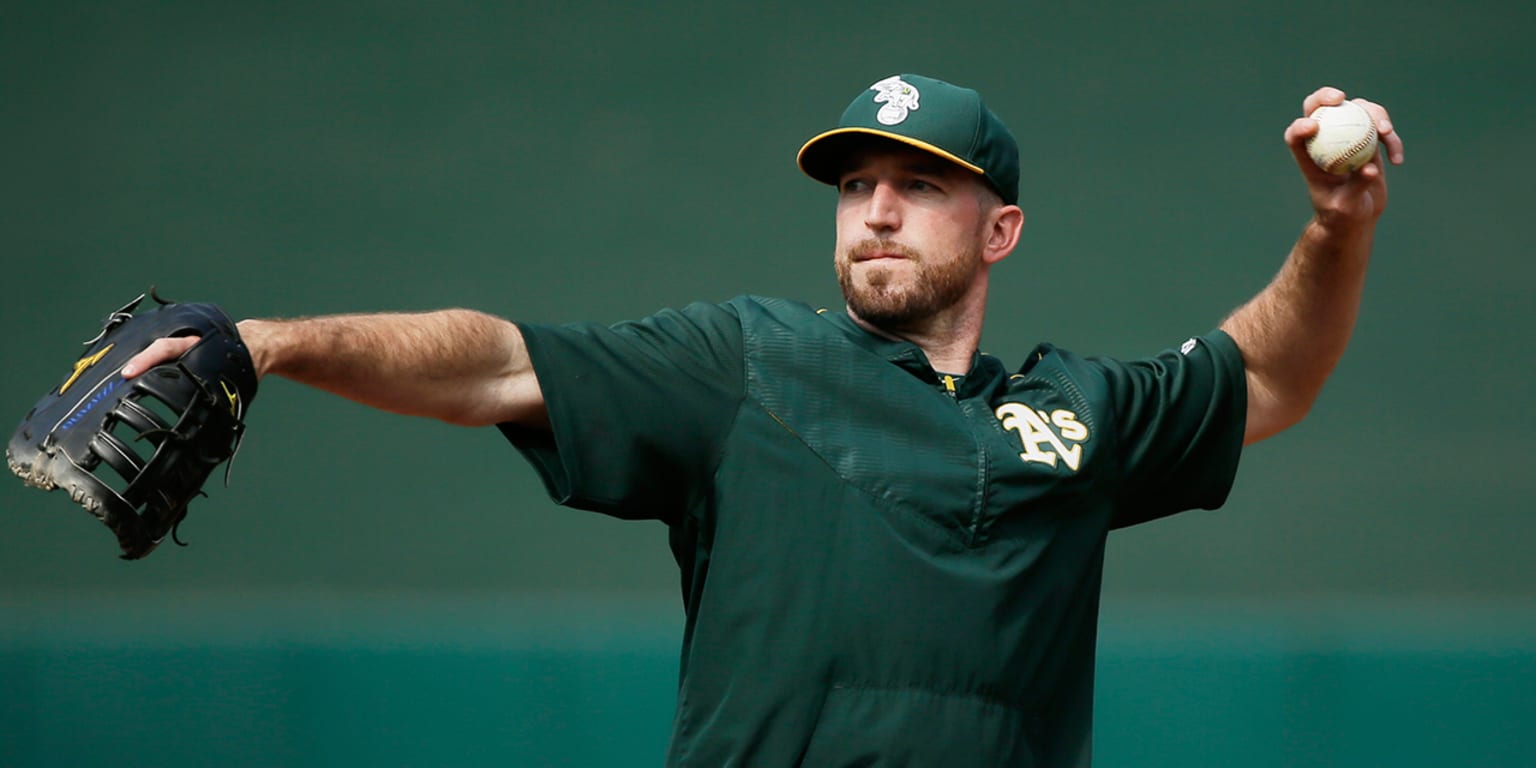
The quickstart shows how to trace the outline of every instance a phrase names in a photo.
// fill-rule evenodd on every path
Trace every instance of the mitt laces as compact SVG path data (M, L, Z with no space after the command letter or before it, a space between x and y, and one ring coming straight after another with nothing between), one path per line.
M89 346L99 341L113 328L127 321L133 317L132 313L147 296L162 306L167 306L176 302L165 299L158 295L156 286L152 285L148 293L142 293L124 306L112 312L104 319L101 331L94 337L83 344Z
M93 338L84 342L83 345L88 347L98 342L111 330L117 326L129 320L133 317L132 313L147 295L141 294L122 307L109 314L104 320L100 332ZM160 300L157 295L156 300Z

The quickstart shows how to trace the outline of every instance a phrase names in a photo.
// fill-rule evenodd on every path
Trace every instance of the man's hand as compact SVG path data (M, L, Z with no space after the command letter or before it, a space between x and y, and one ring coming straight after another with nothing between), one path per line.
M1307 140L1318 132L1318 123L1309 117L1295 118L1283 135L1306 182L1314 214L1271 284L1232 314L1221 325L1243 351L1249 394L1244 444L1256 442L1296 424L1308 412L1347 346L1358 312L1378 219L1387 205L1385 166L1404 162L1403 143L1382 105L1356 98L1376 122L1381 151L1368 164L1348 175L1333 175L1318 167L1306 150ZM1303 99L1303 114L1344 102L1345 92L1324 86Z
M184 336L186 337L162 338L157 340L129 360L123 367L121 372L124 379L130 379L155 366L175 360L194 346L201 338L196 336Z
M1318 167L1308 154L1305 142L1318 132L1318 123L1307 116L1320 107L1339 105L1347 95L1335 87L1322 87L1306 97L1302 105L1302 115L1287 127L1284 137L1293 154L1307 184L1311 200L1318 222L1326 228L1348 230L1372 224L1385 209L1387 198L1385 179L1385 163L1400 164L1404 161L1403 141L1395 130L1387 110L1379 104L1363 99L1352 100L1365 108L1376 122L1380 150L1375 158L1356 172L1342 176L1329 173Z
M157 340L125 364L121 372L124 379L130 379L157 365L175 360L195 345L200 338L196 336L162 338ZM257 320L244 320L237 323L237 328L252 358L258 380L269 372L265 327Z

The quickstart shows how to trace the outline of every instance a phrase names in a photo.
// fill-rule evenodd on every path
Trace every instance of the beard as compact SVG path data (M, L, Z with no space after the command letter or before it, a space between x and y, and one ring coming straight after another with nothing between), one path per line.
M857 244L835 259L838 281L848 307L859 317L877 327L894 329L912 327L955 305L970 289L980 265L979 249L971 247L945 258L932 258L916 249L887 240L868 239ZM878 262L861 266L862 277L854 277L855 258L879 251L898 254L911 266L911 279L903 277L901 270L892 269Z

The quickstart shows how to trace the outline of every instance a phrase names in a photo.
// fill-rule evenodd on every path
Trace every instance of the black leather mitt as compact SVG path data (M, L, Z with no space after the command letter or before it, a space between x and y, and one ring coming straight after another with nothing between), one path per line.
M167 302L150 292L161 306L133 315L144 295L111 314L67 376L30 411L12 436L6 451L8 467L30 485L49 491L61 487L116 534L125 560L142 558L154 549L185 517L189 501L198 494L213 468L235 455L244 431L244 418L258 386L253 363L233 321L213 304ZM127 381L119 373L126 361L161 337L199 336L201 340L177 360L156 366Z

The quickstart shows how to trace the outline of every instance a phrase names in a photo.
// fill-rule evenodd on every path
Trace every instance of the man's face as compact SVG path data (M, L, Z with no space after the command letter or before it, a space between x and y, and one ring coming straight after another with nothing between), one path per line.
M984 267L981 255L988 227L987 193L979 176L935 155L891 142L873 146L855 156L840 178L835 266L844 297L854 314L877 327L896 329L911 327L955 305L974 288Z

